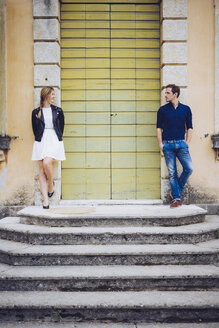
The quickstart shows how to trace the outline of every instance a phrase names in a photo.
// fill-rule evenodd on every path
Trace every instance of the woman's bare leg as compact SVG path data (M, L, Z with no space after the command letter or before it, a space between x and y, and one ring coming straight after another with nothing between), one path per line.
M39 162L38 160L39 170L39 177L40 187L43 199L43 206L45 206L49 205L48 196L47 179L46 175L44 171L43 165L43 161L41 159Z
M53 192L53 160L54 162L53 158L47 157L43 159L43 165L44 171L48 180L48 192L51 193Z

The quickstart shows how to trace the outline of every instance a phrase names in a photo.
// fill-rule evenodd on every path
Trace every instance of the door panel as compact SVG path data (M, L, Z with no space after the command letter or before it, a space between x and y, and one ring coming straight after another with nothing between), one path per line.
M67 160L62 163L62 199L127 199L160 198L160 159L159 150L156 139L156 112L160 104L160 37L159 5L157 0L150 0L148 4L124 3L116 4L114 0L110 3L100 4L72 3L67 0L61 7L61 55L62 107L65 113L65 125L64 140Z

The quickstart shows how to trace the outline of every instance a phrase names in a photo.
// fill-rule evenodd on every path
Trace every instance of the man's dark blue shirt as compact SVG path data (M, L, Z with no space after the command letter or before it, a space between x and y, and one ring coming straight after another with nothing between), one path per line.
M185 136L185 128L189 129L193 129L192 122L192 113L190 107L183 104L182 105L179 101L178 107L175 109L171 102L163 106L161 106L157 113L157 128L161 128L163 130L162 133L162 140L183 140Z

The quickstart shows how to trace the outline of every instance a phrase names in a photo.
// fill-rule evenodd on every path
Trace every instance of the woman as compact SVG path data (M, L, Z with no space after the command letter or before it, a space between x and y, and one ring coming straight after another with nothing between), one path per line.
M53 87L43 87L41 91L40 100L40 107L33 110L32 115L32 125L33 131L35 138L32 155L32 160L37 160L39 167L39 177L40 187L43 198L43 208L48 210L49 206L49 198L53 196L54 192L53 187L54 187L53 176L53 164L54 160L65 160L64 146L62 140L64 128L64 115L62 109L51 104L54 102L55 97L55 93Z

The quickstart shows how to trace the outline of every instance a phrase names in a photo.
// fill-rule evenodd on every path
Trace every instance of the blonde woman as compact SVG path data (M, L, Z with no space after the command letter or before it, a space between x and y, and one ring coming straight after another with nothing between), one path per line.
M41 91L40 98L40 106L32 111L32 126L35 139L33 147L32 158L33 161L38 161L39 169L39 177L40 187L43 199L43 208L48 210L49 206L49 198L53 196L54 192L53 173L53 166L54 160L65 160L64 146L62 140L64 128L64 115L62 109L52 104L55 98L55 93L53 87L43 87Z

